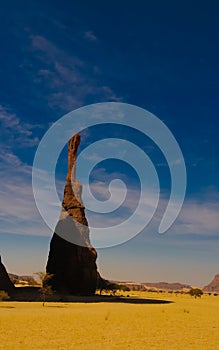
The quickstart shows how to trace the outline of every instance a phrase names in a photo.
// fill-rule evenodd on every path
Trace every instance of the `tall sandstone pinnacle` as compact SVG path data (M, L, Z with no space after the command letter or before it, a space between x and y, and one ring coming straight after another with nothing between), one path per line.
M80 135L76 134L69 140L68 147L68 170L64 192L64 196L62 204L62 209L59 220L56 226L50 245L50 250L46 269L47 273L54 275L49 282L55 291L63 293L68 293L74 295L91 295L95 293L97 280L97 270L96 261L97 255L96 251L90 244L88 223L85 216L85 208L81 199L82 190L82 186L76 178L76 160L78 147L80 143Z

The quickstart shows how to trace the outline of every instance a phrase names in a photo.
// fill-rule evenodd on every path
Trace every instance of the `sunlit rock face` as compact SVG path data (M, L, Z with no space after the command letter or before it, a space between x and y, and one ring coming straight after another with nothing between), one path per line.
M208 285L203 288L203 291L206 292L214 292L219 293L219 274L216 274L213 279Z
M82 185L76 178L76 164L77 150L80 143L80 135L76 133L70 140L68 146L68 173L66 179L66 183L64 191L64 196L62 206L63 207L50 244L50 250L46 270L49 273L53 275L49 283L56 292L69 293L75 295L91 295L95 293L97 280L97 270L96 261L97 255L96 251L90 244L88 223L85 214L85 208L81 199L82 189Z
M15 288L9 277L5 267L2 262L1 259L1 255L0 257L0 290L3 290L5 291L10 295L14 294Z

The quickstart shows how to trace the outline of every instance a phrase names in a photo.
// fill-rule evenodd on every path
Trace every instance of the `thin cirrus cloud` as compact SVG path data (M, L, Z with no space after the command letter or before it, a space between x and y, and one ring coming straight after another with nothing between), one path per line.
M51 108L58 108L65 112L84 105L87 98L88 98L94 102L107 101L111 100L116 101L120 101L123 99L117 95L110 86L104 85L101 78L100 81L96 74L97 70L97 66L78 58L76 54L72 55L67 53L55 45L45 37L37 35L30 35L31 45L30 50L38 62L40 67L34 76L34 82L37 84L42 84L46 86L47 90L47 97L48 103ZM90 31L85 33L85 37L91 41L97 40L92 31ZM100 74L100 70L98 68L98 75Z
M51 234L50 229L46 226L41 217L36 206L34 199L32 185L32 167L22 162L16 155L11 152L4 152L4 155L0 154L0 160L1 166L0 170L1 182L0 190L1 196L5 200L0 201L0 213L1 220L0 233L9 233L27 235L44 235L46 236ZM52 204L48 195L49 191L48 190L41 193L49 208Z
M203 203L202 203L193 199L187 199L182 209L178 220L176 225L174 225L174 229L176 233L184 234L188 234L193 233L199 235L203 235L207 237L210 236L214 236L215 238L219 238L219 220L218 201L214 201L210 198Z
M29 165L21 160L16 153L19 147L22 151L35 146L39 143L39 139L36 135L38 129L42 129L44 126L40 124L33 124L24 122L13 112L1 105L0 107L1 139L0 159L0 178L1 176L0 191L2 200L0 202L0 214L1 220L0 233L12 233L34 235L45 234L48 230L42 220L36 207L33 196L32 183L32 166Z
M179 215L172 227L170 229L171 234L183 235L189 234L198 236L201 235L207 237L212 236L219 239L219 220L218 201L213 201L210 194L208 199L206 198L204 203L192 197L186 199ZM153 219L153 229L158 226L163 213L168 203L168 198L165 194L161 194L158 208ZM138 198L139 191L133 189L128 189L131 195L128 201L124 203L123 209L130 213L134 211L136 207L136 198ZM154 201L153 193L148 190L147 197L143 198L144 206L144 210L138 213L140 218L144 217L146 211L152 209ZM93 192L106 197L106 190L103 182L99 182L99 183L92 185ZM103 219L96 214L89 213L92 224L103 225ZM111 200L116 206L123 194L123 189L118 188ZM119 217L115 215L112 219L112 217L104 219L104 226L107 226L109 219L109 224L121 222L124 216ZM208 197L207 193L204 197Z
M39 142L39 138L33 134L36 129L43 129L43 126L39 124L34 124L22 122L20 118L18 118L16 114L12 112L8 109L0 105L0 109L1 137L4 142L3 149L6 147L12 147L14 144L17 147L32 147L36 146Z
M211 188L205 191L205 193L201 194L197 197L196 195L192 196L187 196L177 219L171 228L170 231L179 235L193 234L207 237L212 236L219 239L219 218L218 203L219 193ZM98 176L99 182L92 184L92 189L99 197L108 198L110 194L106 190L106 181L109 182L111 174L107 174L104 168L100 168L95 171L98 172ZM159 224L162 215L168 203L168 195L165 193L160 193L160 198L158 208L155 214L153 221L155 225ZM128 201L124 203L124 208L130 212L136 209L136 201L140 191L132 187L127 187L130 195ZM149 191L144 199L143 198L145 210L151 210L151 207L154 202L153 193ZM112 196L111 201L114 201L116 205L122 196L123 189L118 187L116 191L114 191L114 199ZM139 217L144 217L145 213L143 211L139 213ZM97 215L95 213L95 219L97 219ZM117 174L120 179L121 175ZM213 191L214 196L211 195ZM94 222L93 218L91 222Z
M97 41L98 40L96 35L95 35L93 31L86 31L84 34L84 38L88 39L90 41Z
M36 207L33 195L31 177L32 171L32 167L22 163L20 159L10 152L5 157L1 156L1 159L4 163L4 167L1 167L0 176L1 174L1 195L5 200L0 202L1 224L0 233L14 233L18 234L51 236L51 231L44 223ZM218 230L219 222L218 203L216 199L213 201L211 197L206 194L204 205L201 201L194 198L187 198L179 215L176 221L170 230L172 234L180 236L191 234L201 235L206 238L210 236L217 238L219 234ZM117 214L116 212L111 216L104 218L104 227L118 224L129 214L136 208L136 202L139 192L135 189L131 187L129 195L129 200L124 202L122 210ZM57 216L54 221L58 220L58 215L60 207L56 206L59 204L50 202L50 189L46 188L45 190L41 189L40 195L42 199L48 207L48 212L53 213L54 205L56 208ZM162 193L158 208L153 219L153 228L156 228L159 224L162 213L167 204L168 200L167 196ZM87 212L88 219L91 224L97 227L102 226L103 218L96 213ZM95 192L103 197L106 196L106 190L103 183L101 181L92 185ZM124 189L117 187L111 200L116 205L120 202ZM149 210L153 204L153 193L148 192L147 198L143 199L145 206L145 211ZM65 183L61 181L57 184L61 193ZM139 218L144 217L145 212L143 211L139 213ZM133 223L133 230L136 228ZM8 176L10 170L10 178ZM5 160L8 159L8 164ZM85 208L87 204L85 201Z
M8 143L4 143L0 153L0 160L1 166L0 170L1 180L1 184L0 189L2 198L0 211L1 213L1 227L0 232L5 233L12 233L32 235L50 235L50 231L45 225L37 210L33 196L31 177L32 173L32 167L22 162L19 158L13 151L13 146L20 140L20 147L29 145L33 146L38 143L38 139L34 138L33 131L41 126L22 122L16 115L5 108L0 106L0 118L2 125L2 133L7 136ZM178 235L194 234L206 237L213 237L217 238L219 234L219 221L218 202L219 194L216 190L210 189L205 194L202 201L201 196L187 197L178 218L172 227L171 232ZM132 188L130 198L123 205L123 210L113 216L109 217L105 220L105 225L121 222L126 214L131 212L135 209L138 192ZM92 185L94 192L103 197L108 195L104 183L113 174L107 174L105 170L101 168L96 170L99 182ZM167 207L168 196L162 194L160 197L159 207L154 217L154 225L158 224L163 211ZM50 191L47 187L46 191L41 190L42 199L48 207L57 207L57 203L51 203L49 195ZM118 204L122 196L123 189L118 187L114 192L114 196L111 200ZM145 210L150 209L153 202L153 194L149 194L144 200L145 204ZM102 219L96 214L88 214L88 218L91 223L95 221L97 225L102 223ZM62 181L56 183L60 189L63 190L64 184ZM114 174L117 178L121 178L120 174ZM138 214L142 217L146 213L142 212ZM58 216L54 220L58 219Z

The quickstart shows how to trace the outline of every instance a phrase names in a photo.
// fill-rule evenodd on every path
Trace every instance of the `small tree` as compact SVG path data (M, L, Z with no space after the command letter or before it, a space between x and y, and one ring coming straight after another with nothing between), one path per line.
M52 295L53 295L53 291L51 287L52 286L46 285L44 286L43 286L40 288L40 292L43 303L43 306L45 306L45 301L46 303L47 297L48 297Z
M188 293L192 296L196 297L195 298L199 297L199 298L203 295L203 291L201 289L197 288L191 288Z
M10 298L7 292L3 290L0 290L0 301L5 301L9 299L10 299Z
M43 282L47 274L47 273L43 271L39 271L41 272L37 272L33 274L36 275L37 279L42 287L43 283Z
M53 276L53 275L48 273L42 272L38 272L34 274L39 278L41 284L40 293L43 302L43 306L45 306L45 301L46 303L47 297L48 297L54 294L53 293L52 287L49 284L49 279L50 281Z
M120 288L118 284L114 283L110 283L106 286L105 291L109 292L108 291L114 296L116 295L117 290L121 289Z

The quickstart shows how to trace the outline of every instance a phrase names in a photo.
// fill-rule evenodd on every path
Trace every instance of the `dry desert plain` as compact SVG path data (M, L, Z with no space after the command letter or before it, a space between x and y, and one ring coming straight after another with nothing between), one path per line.
M46 303L44 308L40 302L0 302L0 350L58 350L93 349L97 350L132 349L161 349L176 350L193 349L214 350L219 349L219 296L205 295L199 299L195 299L188 295L178 295L167 293L163 293L129 292L130 298L126 297L127 301L133 298L161 299L171 301L173 303L150 303L142 304L127 302L106 302Z

